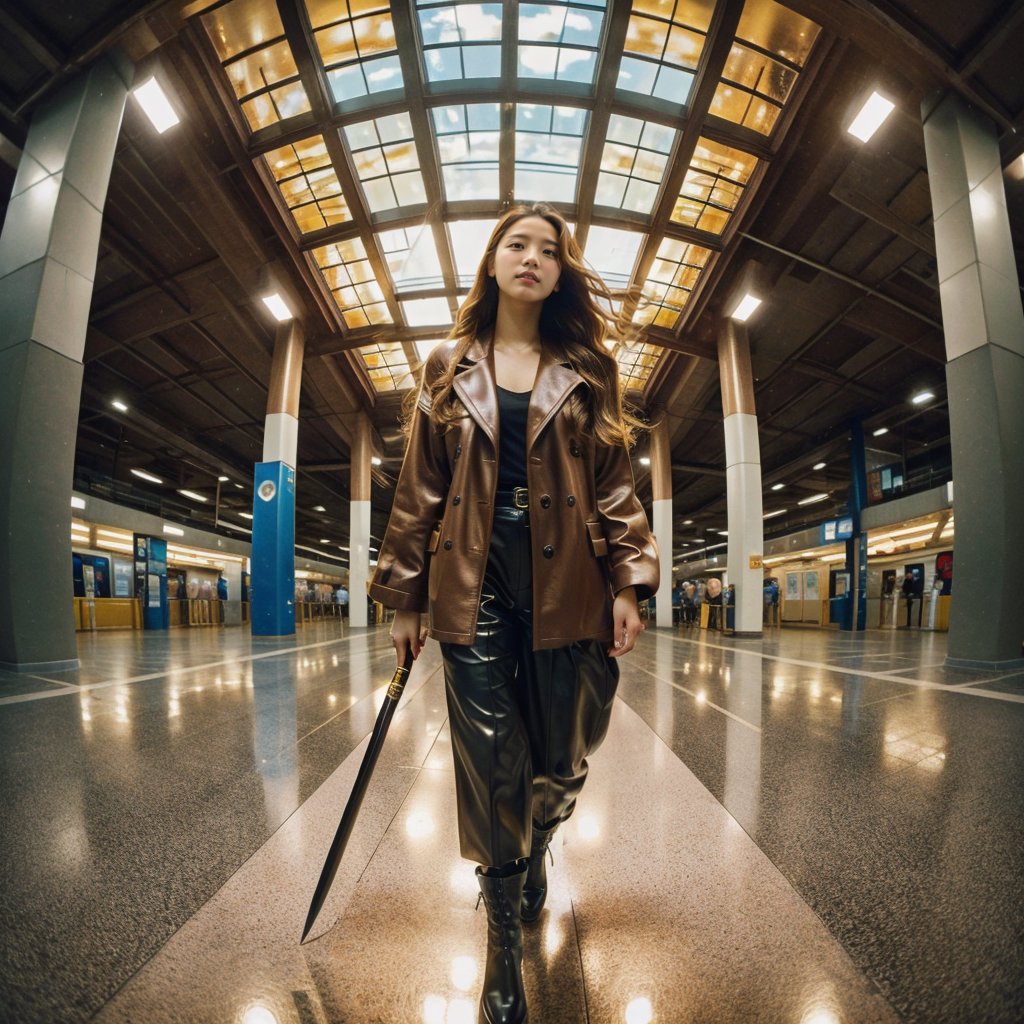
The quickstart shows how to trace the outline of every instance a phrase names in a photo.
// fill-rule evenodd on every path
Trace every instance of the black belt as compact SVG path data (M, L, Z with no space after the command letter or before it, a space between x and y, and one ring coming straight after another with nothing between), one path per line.
M522 510L527 510L529 506L528 501L528 489L525 487L517 487L508 491L496 491L495 496L495 507L504 508L512 508Z

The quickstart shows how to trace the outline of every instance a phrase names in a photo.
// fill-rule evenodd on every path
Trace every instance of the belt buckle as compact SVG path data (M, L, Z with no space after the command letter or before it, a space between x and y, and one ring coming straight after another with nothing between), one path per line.
M528 489L524 487L517 487L513 489L513 503L515 508L523 510L528 510Z

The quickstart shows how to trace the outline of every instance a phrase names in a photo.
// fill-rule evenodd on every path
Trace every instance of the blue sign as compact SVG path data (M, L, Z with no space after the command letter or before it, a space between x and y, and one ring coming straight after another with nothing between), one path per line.
M840 519L827 521L820 526L821 543L825 544L843 540L847 540L853 538L853 517L845 517Z

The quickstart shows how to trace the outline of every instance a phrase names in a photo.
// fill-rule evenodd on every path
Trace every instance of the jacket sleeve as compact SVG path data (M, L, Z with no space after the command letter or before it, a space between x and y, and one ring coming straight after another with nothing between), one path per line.
M595 453L595 477L598 513L608 545L608 568L614 594L629 586L636 587L638 601L648 598L657 591L660 577L660 567L657 547L649 526L647 516L635 493L634 479L627 449L623 444L609 447L598 444Z
M445 367L451 347L444 345L435 347L424 366L407 446L395 493L394 502L369 591L371 597L388 607L400 610L426 612L428 601L429 542L434 529L442 518L451 478L444 437L430 421L429 387Z

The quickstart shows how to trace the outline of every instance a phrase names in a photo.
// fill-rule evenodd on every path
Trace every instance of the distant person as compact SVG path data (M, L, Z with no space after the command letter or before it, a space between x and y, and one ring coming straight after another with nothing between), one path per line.
M346 618L348 614L349 594L345 586L341 584L336 591L336 602L340 608L342 618Z
M911 628L912 624L912 614L916 593L916 586L913 573L908 571L905 575L901 590L903 597L906 602L907 612L906 628Z

